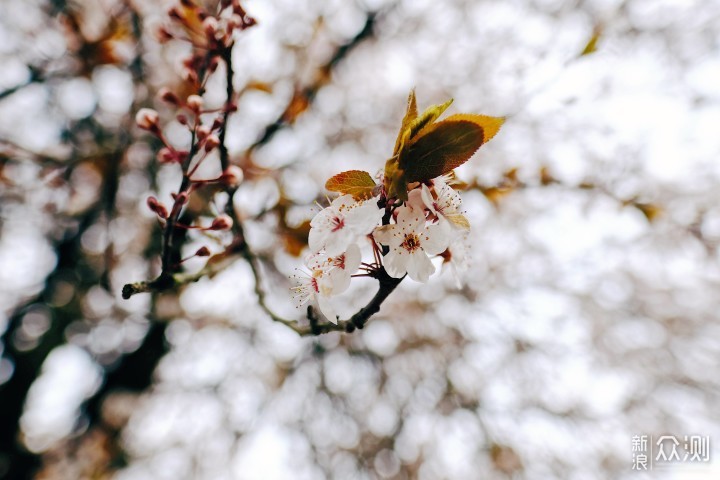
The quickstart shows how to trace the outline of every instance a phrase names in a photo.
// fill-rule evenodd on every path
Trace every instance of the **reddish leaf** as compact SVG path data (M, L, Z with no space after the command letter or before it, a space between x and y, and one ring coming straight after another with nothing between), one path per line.
M495 135L503 122L502 118L489 117L480 115L461 114L454 115L443 121L432 124L421 131L418 136L413 138L401 154L399 166L403 171L406 182L423 181L432 179L449 172L466 162L477 150L481 146Z
M370 174L364 171L356 170L351 170L336 175L332 177L327 181L325 186L328 190L345 194L351 194L355 200L363 200L371 197L374 189L376 185Z

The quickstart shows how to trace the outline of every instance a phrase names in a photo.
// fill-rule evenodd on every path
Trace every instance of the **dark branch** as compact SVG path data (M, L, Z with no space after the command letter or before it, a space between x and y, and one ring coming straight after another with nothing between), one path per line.
M223 50L222 57L225 63L226 83L226 97L223 116L223 123L219 134L220 146L219 144L221 168L223 172L229 167L229 153L226 145L225 140L229 117L233 104L234 91L233 80L234 74L232 62L232 45Z

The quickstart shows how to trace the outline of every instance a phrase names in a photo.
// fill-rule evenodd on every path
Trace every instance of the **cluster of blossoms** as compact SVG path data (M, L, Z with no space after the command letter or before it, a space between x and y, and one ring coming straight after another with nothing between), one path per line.
M360 276L372 276L382 268L393 278L407 277L425 283L437 268L430 259L439 255L445 263L454 260L453 250L461 250L469 225L461 210L461 199L459 193L452 189L445 177L439 177L425 183L419 184L409 192L407 201L389 203L383 194L364 200L357 201L349 194L340 196L315 216L311 222L308 243L312 253L304 262L310 273L300 279L302 284L293 288L301 305L315 298L322 313L334 324L337 320L330 298L347 290L352 276L360 270L364 272ZM363 243L370 243L374 257L374 263L362 263L359 245Z
M338 323L329 298L346 290L352 276L364 276L378 279L382 286L376 298L384 299L400 281L382 282L388 278L402 279L406 276L416 281L426 282L436 269L431 258L439 256L454 269L458 281L457 268L462 267L466 249L465 242L470 225L462 212L460 195L450 185L453 171L472 157L476 151L499 131L504 118L474 114L455 114L441 121L437 121L453 100L429 107L419 114L414 91L410 92L406 110L392 155L386 162L381 183L376 183L368 172L357 170L343 172L330 178L326 184L326 189L343 194L324 209L311 221L308 242L312 254L305 262L310 272L295 290L301 305L315 298L320 309L331 322ZM358 244L364 240L369 242L374 256L374 263L361 262ZM375 311L380 306L371 302ZM390 285L382 292L383 284Z

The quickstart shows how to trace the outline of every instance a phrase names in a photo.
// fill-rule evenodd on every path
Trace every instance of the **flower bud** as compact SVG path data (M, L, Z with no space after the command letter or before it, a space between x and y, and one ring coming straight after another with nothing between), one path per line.
M206 125L202 125L197 128L197 129L196 133L199 140L202 141L206 139L210 134L211 132L210 128Z
M184 70L183 75L183 79L187 82L193 84L197 84L199 81L197 72L194 69L188 68Z
M156 39L162 44L167 42L173 39L174 38L172 34L163 26L162 26L157 29L157 30L155 34Z
M203 99L198 95L190 95L187 99L187 107L194 111L195 113L199 112L203 105Z
M209 73L212 73L216 71L219 65L219 61L218 57L214 56L209 60L208 64L207 69Z
M167 14L170 18L175 19L177 20L182 18L182 16L180 13L179 9L177 7L173 7L168 10Z
M228 21L228 28L231 32L233 29L238 28L242 29L243 25L243 20L242 16L237 14L233 14Z
M201 257L205 257L210 256L211 253L208 247L204 246L203 246L197 250L195 254L196 256Z
M157 214L160 218L167 219L168 215L168 212L165 206L158 201L155 197L152 196L147 199L147 204L151 211Z
M239 186L242 182L244 178L244 174L242 169L238 166L234 165L230 165L222 174L220 178L222 182L231 187L235 187Z
M209 152L216 148L220 143L220 141L217 135L211 134L213 135L209 135L205 141L205 145L204 148L206 152Z
M135 119L136 123L139 128L154 132L159 132L159 116L158 112L152 109L146 108L141 108L137 113Z
M187 201L188 200L188 196L187 192L182 192L178 194L172 193L171 195L174 201L180 206L184 205Z
M226 230L231 228L233 224L232 218L225 214L222 214L214 219L211 225L210 230Z
M189 156L190 152L185 150L179 150L181 151L176 151L177 161L178 163L182 163L186 162Z
M161 163L173 163L177 162L177 154L167 147L163 147L158 151L157 156L157 160Z
M178 105L180 102L178 96L166 87L162 87L158 93L158 97L164 101L173 105Z
M210 39L214 39L214 38L219 26L217 19L211 16L209 16L203 20L203 29L206 35Z
M188 119L186 115L182 114L178 114L177 117L176 116L178 122L182 125L187 125L188 123Z

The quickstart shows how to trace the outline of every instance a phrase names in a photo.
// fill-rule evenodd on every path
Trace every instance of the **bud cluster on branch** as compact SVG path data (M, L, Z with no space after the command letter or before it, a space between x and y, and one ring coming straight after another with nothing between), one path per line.
M236 223L231 214L220 212L208 223L189 225L179 223L182 213L192 196L203 188L214 185L232 194L243 181L244 173L240 167L231 163L224 139L229 115L238 110L233 85L232 51L234 43L234 34L253 26L256 22L245 11L237 0L221 2L212 12L190 0L181 0L167 12L171 25L160 27L158 37L164 41L177 40L189 42L192 46L192 53L184 62L184 80L191 93L179 94L164 86L158 93L158 98L174 109L174 119L187 129L191 139L189 147L177 148L166 137L159 113L151 108L140 108L136 114L136 125L156 138L161 144L156 157L161 164L177 165L182 170L182 180L178 189L172 193L172 204L168 207L155 197L147 198L147 207L157 215L163 229L162 258L162 272L156 281L142 284L136 291L131 288L124 289L124 297L140 291L158 290L175 286L172 276L181 269L180 263L186 260L175 261L180 246L174 244L175 231L179 229L193 229L207 232L231 230ZM216 72L220 64L224 64L227 93L224 103L218 107L208 107L203 96L208 79ZM196 178L197 170L218 150L221 173L218 177L209 179ZM204 245L191 257L206 257L211 255L210 249Z

